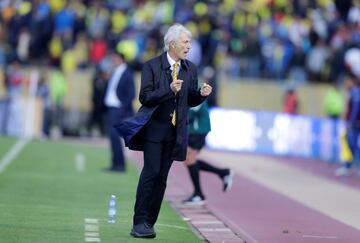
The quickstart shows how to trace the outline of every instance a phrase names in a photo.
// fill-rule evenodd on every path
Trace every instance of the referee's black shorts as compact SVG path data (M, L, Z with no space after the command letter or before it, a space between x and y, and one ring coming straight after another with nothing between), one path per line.
M188 146L193 149L197 150L201 150L204 147L205 143L205 139L207 134L190 134L189 137Z

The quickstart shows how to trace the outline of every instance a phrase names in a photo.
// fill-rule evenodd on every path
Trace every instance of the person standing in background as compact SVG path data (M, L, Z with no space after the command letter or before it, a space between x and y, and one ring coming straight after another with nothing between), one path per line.
M52 72L49 84L51 101L51 129L50 133L54 138L58 138L62 136L63 128L64 103L65 96L67 92L67 83L65 77L63 73L60 69L57 69L53 72Z
M344 79L344 84L349 94L346 113L345 115L346 129L346 138L347 142L352 154L352 160L344 161L345 163L343 166L335 170L335 176L348 176L353 165L353 163L358 157L358 150L359 152L358 144L358 140L360 132L360 88L359 81L353 73L349 71L345 74Z
M327 92L324 99L324 105L323 103L325 115L326 114L329 118L336 120L341 117L344 111L345 104L344 97L342 93L338 84L334 83L331 87Z
M97 135L105 135L105 118L106 108L104 102L105 93L107 86L107 82L109 77L107 70L99 64L95 71L92 84L92 109L90 117L88 123L88 131L93 138Z
M23 87L25 82L25 78L21 65L19 61L15 59L16 60L12 60L8 67L5 70L5 83L8 95L9 95L10 99L16 99L22 95L23 91Z
M294 89L288 89L285 94L285 96L283 102L283 112L290 114L297 114L298 112L298 98L296 93Z
M158 217L165 192L168 174L174 160L185 161L188 136L187 123L189 107L197 106L205 100L212 90L211 86L204 83L199 90L198 85L198 80L196 66L186 58L191 46L191 32L182 25L174 24L168 30L164 38L164 53L146 62L143 67L141 78L141 86L139 98L141 106L136 116L121 123L117 127L119 134L125 139L125 143L130 149L144 151L144 165L138 182L132 229L130 233L133 237L144 238L153 238L157 236L154 227Z
M202 160L197 158L198 155L205 144L205 140L207 135L211 128L210 119L207 102L206 101L198 106L191 108L189 112L189 141L187 151L187 156L185 162L188 169L191 180L194 187L194 194L187 199L183 201L184 204L191 205L203 205L205 202L205 198L200 185L200 171L205 171L216 174L220 177L223 182L223 191L227 192L231 189L232 185L233 171L227 168L226 169L218 168Z
M3 131L5 135L15 136L21 134L21 125L23 118L24 120L23 114L23 110L21 104L21 97L23 93L24 85L27 81L24 74L22 67L17 59L14 59L5 69L5 84L7 96L7 101L5 107L5 114Z
M123 54L117 52L113 52L111 58L114 69L106 89L104 100L105 105L107 109L106 120L107 131L110 140L112 161L111 165L108 171L123 172L126 170L125 162L121 140L113 126L120 121L133 115L134 112L132 103L135 96L134 74L130 68L126 63Z
M342 161L353 160L349 156L351 153L346 140L345 129L341 129L340 138L339 138L339 134L338 127L339 129L340 120L345 108L345 99L340 86L339 82L334 82L330 87L326 93L323 104L324 114L331 120L330 123L332 127L331 132L332 138L338 138L338 143L332 143L332 151L333 157L337 150L337 146L340 145L340 160ZM347 153L343 153L345 152L345 145Z
M51 106L50 98L50 94L49 87L44 74L41 74L39 78L39 82L37 87L36 96L41 100L42 106L42 138L48 138L50 134L50 104Z

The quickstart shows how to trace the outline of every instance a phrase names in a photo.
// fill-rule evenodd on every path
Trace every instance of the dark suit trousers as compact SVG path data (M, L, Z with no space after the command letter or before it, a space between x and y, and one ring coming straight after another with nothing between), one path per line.
M122 144L119 136L116 130L113 126L119 123L119 119L123 119L122 118L121 110L117 108L109 108L107 112L107 130L109 137L111 146L112 158L112 163L111 167L114 169L121 169L119 170L125 169L125 165Z
M134 219L134 225L146 222L152 225L154 225L157 220L166 187L166 183L169 171L172 163L171 156L175 140L171 140L169 141L156 142L148 141L144 141L144 165L140 177L137 189Z

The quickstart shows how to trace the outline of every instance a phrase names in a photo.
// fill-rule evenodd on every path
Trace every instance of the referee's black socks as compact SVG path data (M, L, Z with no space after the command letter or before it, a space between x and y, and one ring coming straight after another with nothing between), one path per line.
M199 170L207 171L213 173L217 174L221 178L227 175L228 174L228 170L226 169L221 169L213 166L206 162L201 160L197 160L196 164L198 164L199 168Z
M198 195L203 196L202 191L200 186L199 175L199 168L198 163L195 163L195 164L187 166L189 171L190 175L194 188L194 195Z

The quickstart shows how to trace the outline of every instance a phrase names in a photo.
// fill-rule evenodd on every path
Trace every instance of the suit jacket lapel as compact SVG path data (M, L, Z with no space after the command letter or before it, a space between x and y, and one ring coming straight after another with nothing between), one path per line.
M116 89L116 93L119 99L120 99L121 90L122 84L125 74L126 76L127 67L122 74L118 82Z
M186 71L184 67L182 67L179 72L178 77L179 80L183 80L182 88L179 93L182 94L183 94L184 90L183 90L186 86L184 83L187 81L183 78L185 78Z

